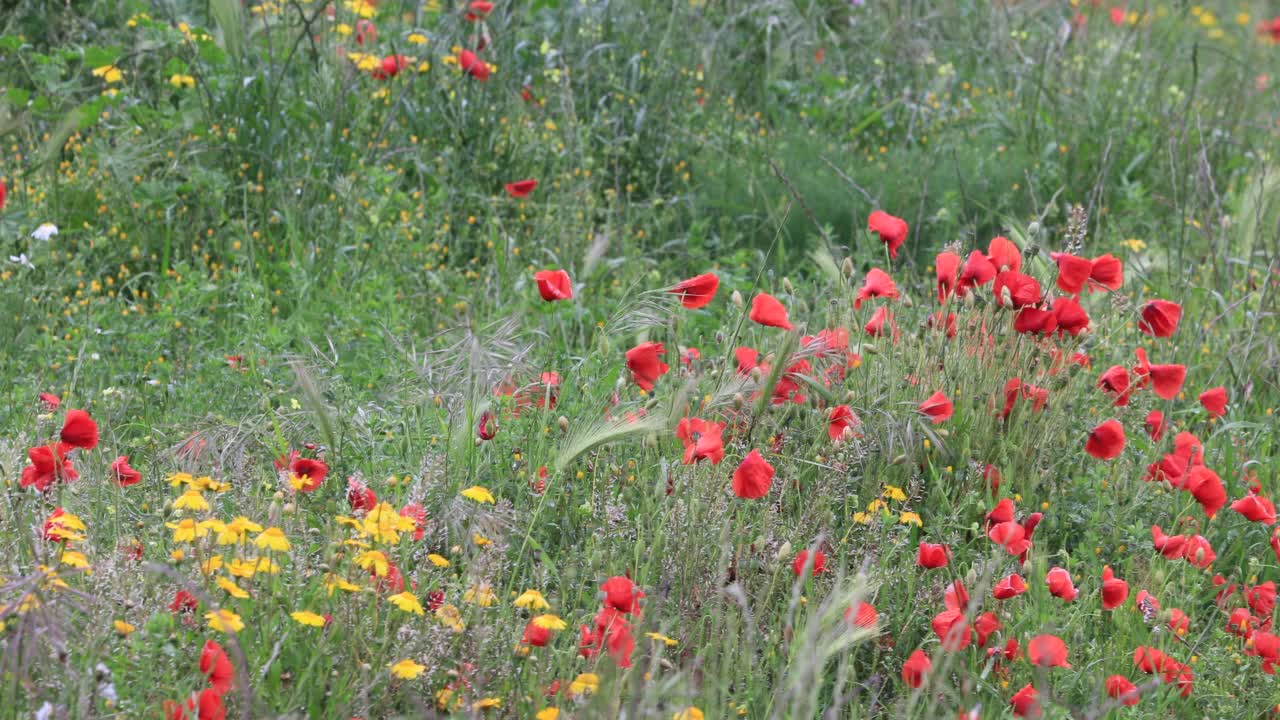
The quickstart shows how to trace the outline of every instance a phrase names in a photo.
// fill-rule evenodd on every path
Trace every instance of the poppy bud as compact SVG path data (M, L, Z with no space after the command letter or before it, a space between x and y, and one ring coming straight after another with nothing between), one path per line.
M736 290L731 294L731 300L736 307L741 308L743 307L744 301L742 294Z
M846 393L845 399L847 403L853 402L855 398L855 393L852 389Z
M479 437L475 437L477 438L474 438L474 442L475 446L479 447L482 446L484 441Z
M725 337L723 331L717 329L715 336L716 342L719 344L723 344L725 341Z
M1000 304L1003 306L1012 305L1013 301L1011 292L1008 286L1006 285L1001 287L1000 298Z
M789 278L784 277L782 281L782 286L785 291L789 294L794 294L794 287Z
M292 515L296 509L296 505L291 502L283 505L282 511L286 515Z
M654 435L647 435L645 441L645 445L647 449L653 449L657 448L657 437Z
M852 260L850 257L846 257L842 262L841 269L846 278L851 278L854 272L854 265Z
M874 355L878 354L878 349L874 344L865 342L861 344L860 349L862 353L867 354Z
M758 383L761 379L762 373L758 366L751 369L751 376L754 381Z
M791 543L787 541L780 546L776 554L775 558L779 563L790 557L792 551Z
M901 304L905 307L909 308L914 306L914 303L909 295L902 295L900 299Z
M733 405L736 410L740 410L745 404L745 399L742 393L735 393L733 400Z
M891 464L894 465L899 465L904 464L907 460L907 455L903 454L899 455L892 459Z
M611 345L607 335L601 335L601 342L600 340L602 354L608 355L611 349Z
M569 427L569 421L567 417L563 415L558 417L557 422L558 426L562 433L568 431Z

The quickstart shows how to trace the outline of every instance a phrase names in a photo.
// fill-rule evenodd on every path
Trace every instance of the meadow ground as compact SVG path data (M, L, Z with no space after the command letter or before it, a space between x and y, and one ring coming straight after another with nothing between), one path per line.
M0 0L0 662L0 717L249 718L513 717L518 718L1258 718L1280 713L1276 519L1280 310L1280 20L1270 2L1212 1L545 0L470 2L399 0Z

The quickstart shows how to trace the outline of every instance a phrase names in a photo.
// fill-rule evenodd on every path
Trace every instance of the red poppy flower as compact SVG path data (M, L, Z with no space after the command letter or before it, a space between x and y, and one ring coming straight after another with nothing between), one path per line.
M371 43L375 42L377 37L377 30L375 25L371 20L363 19L356 23L354 37L357 44L364 45L366 42Z
M912 688L919 688L922 684L931 667L931 660L923 650L917 648L909 657L902 667L901 675L905 683Z
M1170 630L1180 635L1184 635L1189 631L1190 619L1181 609L1175 608L1171 608L1170 613L1170 618L1167 623Z
M873 268L867 273L862 287L857 294L854 303L855 309L860 309L862 302L868 299L882 297L896 300L900 295L893 280L887 273L878 268Z
M199 603L196 597L186 590L178 590L168 607L172 613L192 613L199 609Z
M1117 420L1112 419L1100 424L1090 431L1085 446L1086 452L1096 458L1103 460L1109 460L1119 456L1125 445L1125 434L1122 424Z
M997 503L994 508L985 515L984 520L986 529L989 530L996 525L1013 521L1015 516L1015 507L1013 501L1009 498L1002 498Z
M974 625L974 629L977 633L977 643L978 647L985 647L991 635L999 631L1003 627L998 618L993 612L985 612L975 618Z
M1178 535L1166 535L1158 525L1152 525L1153 548L1167 559L1178 559L1183 557L1186 551L1187 537Z
M792 564L793 574L797 577L802 577L808 568L814 576L822 574L825 570L825 554L820 550L815 551L812 555L812 563L810 568L810 551L806 550L799 551Z
M202 652L199 664L200 670L208 678L211 688L219 694L224 694L232 688L235 671L223 648L216 642L212 640L207 640Z
M932 627L935 633L940 639L943 649L950 652L956 652L968 647L972 639L972 629L965 621L964 611L956 610L947 610L936 615L931 622Z
M1149 674L1157 673L1166 674L1176 674L1181 664L1157 648L1146 646L1140 646L1134 650L1133 661L1140 671Z
M899 335L897 326L892 314L883 306L876 309L871 318L864 326L864 330L866 334L872 337L879 337L885 335L885 325L889 324L889 334L896 344Z
M475 22L489 15L493 9L494 3L487 0L473 0L469 5L469 10L464 16L467 21Z
M652 391L658 378L669 371L669 366L659 358L666 352L662 343L645 342L627 351L626 356L626 364L631 373L636 384L646 391Z
M954 253L947 251L938 254L934 260L938 301L943 304L950 295L956 293L959 280L960 257ZM960 294L964 294L962 289Z
M760 354L757 350L747 347L739 347L735 349L735 356L737 363L737 371L739 375L749 375L753 369L760 366Z
M1016 309L1040 303L1042 299L1042 290L1037 280L1031 276L1025 275L1015 270L1008 270L996 274L993 286L993 292L998 303L1003 306L1009 306Z
M925 542L921 542L918 547L917 560L918 565L927 569L935 569L947 566L950 553L949 545L941 544L933 544Z
M1045 667L1059 667L1068 668L1072 667L1067 660L1068 652L1064 642L1055 635L1038 635L1030 640L1027 647L1028 660L1034 665Z
M41 492L47 491L55 481L71 482L78 479L79 475L66 455L68 448L60 443L55 446L44 445L28 449L28 454L31 464L23 469L20 480L20 487L34 487Z
M1202 392L1199 396L1199 400L1201 404L1209 413L1213 417L1220 417L1226 414L1226 406L1228 401L1227 392L1223 386L1219 386Z
M1163 413L1158 410L1152 410L1147 416L1145 420L1145 425L1149 435L1153 441L1159 441L1167 429L1167 423Z
M1187 538L1183 557L1191 564L1201 569L1208 569L1216 558L1216 554L1208 540L1201 535L1197 534Z
M991 464L987 464L983 470L983 478L986 483L989 490L993 494L998 492L1002 479L1001 473L998 468Z
M1066 253L1049 253L1058 268L1057 287L1064 292L1071 294L1078 294L1083 290L1089 278L1092 268L1091 260Z
M611 576L599 588L604 594L603 602L606 607L614 609L622 613L628 613L639 612L639 599L645 598L645 593L638 588L628 576Z
M725 427L724 423L711 422L698 418L685 418L680 420L676 428L676 435L684 443L684 454L683 463L687 465L705 459L710 460L712 464L720 464L724 455L722 434Z
M530 620L527 624L524 630L521 641L524 644L536 647L545 647L552 638L552 630L539 626L534 620Z
M1149 363L1144 349L1140 348L1135 350L1140 362L1133 370L1144 386L1149 380L1156 395L1166 400L1173 400L1181 390L1186 376L1186 366L1178 364L1172 364L1154 365Z
M1109 696L1120 701L1123 706L1133 706L1138 704L1140 697L1139 691L1133 683L1123 676L1118 674L1109 676L1105 682L1106 691Z
M487 409L482 411L478 421L476 432L479 439L485 441L492 440L498 432L499 428L495 414L491 410Z
M1049 570L1046 576L1046 581L1051 594L1067 602L1073 602L1078 596L1078 591L1075 587L1068 571L1060 567L1054 567Z
M92 449L97 446L99 439L98 427L85 410L74 409L67 412L60 435L61 442L73 447L86 449Z
M878 235L880 239L887 247L891 258L896 258L899 248L906 240L908 233L908 224L902 219L878 210L871 213L868 218L868 230Z
M1123 604L1129 593L1129 587L1127 582L1115 576L1110 566L1104 566L1101 589L1102 605L1104 609L1111 610Z
M398 75L398 73L408 65L408 59L403 55L395 54L386 56L381 60L378 66L372 71L372 77L377 80L384 80L392 78Z
M1091 262L1091 267L1089 277L1089 287L1090 291L1101 288L1114 291L1119 289L1123 284L1123 266L1121 260L1110 254L1105 254L1094 258Z
M406 517L412 519L415 523L415 528L413 538L416 541L420 541L424 537L427 514L424 507L418 503L409 503L400 509L399 516Z
M327 464L321 460L300 457L293 460L290 466L290 472L302 480L301 486L297 488L300 492L312 492L322 484L329 470Z
M963 584L958 580L948 584L944 591L944 606L949 610L961 611L962 612L968 608L970 598Z
M128 456L123 455L116 458L111 464L110 468L113 478L118 485L122 487L129 486L140 482L142 474L128 465Z
M1053 311L1038 307L1027 306L1020 309L1015 317L1014 328L1017 333L1030 334L1051 335L1057 331L1057 316Z
M505 184L505 189L508 194L516 198L526 198L538 186L538 181L534 179L527 179L519 181Z
M993 588L992 593L993 597L998 600L1007 600L1022 594L1028 589L1024 579L1019 574L1013 573L998 581Z
M1002 236L997 236L990 241L986 257L998 272L1011 271L1016 272L1020 271L1022 263L1021 251L1015 243Z
M833 441L839 441L856 436L855 429L861 422L848 405L840 405L831 408L828 425L828 436Z
M997 274L997 269L981 251L974 250L969 255L961 272L958 283L957 294L964 295L967 290L991 282Z
M753 321L764 326L777 327L787 330L791 330L793 326L788 319L787 311L783 304L771 295L764 293L760 293L753 298L749 318Z
M573 297L572 283L566 271L560 270L545 270L536 272L534 277L539 293L544 300L549 302L569 299Z
M1060 297L1054 299L1052 306L1055 321L1059 335L1065 333L1074 336L1078 336L1087 329L1090 323L1090 318L1078 301L1071 297Z
M1270 20L1265 20L1259 24L1258 29L1259 34L1265 35L1269 35L1272 42L1276 43L1280 43L1280 15Z
M718 276L713 273L705 273L680 282L670 288L669 292L679 295L682 305L689 309L695 309L703 307L711 302L715 296L720 282Z
M480 81L486 81L490 74L490 69L488 65L478 57L476 53L470 50L462 50L458 56L458 62L461 69Z
M772 405L781 405L787 402L793 402L797 404L803 404L806 400L806 396L802 394L800 382L797 378L809 375L811 371L811 366L808 360L801 359L789 366L775 387L771 401Z
M44 407L45 410L51 412L57 409L61 402L60 398L54 394L45 392L39 394L39 399Z
M945 336L949 339L954 338L957 333L957 317L956 313L946 313L939 311L929 315L927 322L927 327L936 329L940 328L944 330Z
M1230 504L1231 508L1252 522L1258 522L1268 525L1276 524L1276 510L1274 504L1264 496L1257 494L1250 494Z
M192 713L190 717L200 720L225 720L226 712L221 694L211 688L208 688L194 695L186 701L185 706L172 701L165 701L164 710L167 720L188 720L188 713Z
M1201 506L1206 516L1213 517L1226 503L1226 496L1225 489L1219 476L1215 472L1204 466L1196 466L1191 469L1186 480L1185 487Z
M347 498L352 512L369 512L377 506L378 501L375 492L355 477L349 477L348 481Z
M1245 590L1245 599L1251 609L1261 617L1270 617L1275 607L1276 601L1276 584L1272 581L1268 581Z
M846 621L851 623L858 627L867 628L875 628L878 621L878 614L875 608L870 604L865 602L859 601L856 607L851 607L847 609L844 616Z
M4 181L0 179L0 210L3 210L6 201L7 193L7 189Z
M953 404L945 395L942 391L937 391L918 406L920 412L930 418L933 424L940 424L953 416L954 409Z
M758 499L765 496L769 491L771 482L776 471L760 454L757 450L753 449L744 459L733 473L732 488L735 495L740 498L747 499Z
M1131 393L1129 371L1124 366L1116 365L1110 368L1100 376L1097 385L1106 393L1115 397L1114 406L1124 406L1128 404Z
M1017 522L1010 521L993 525L988 531L988 537L994 542L1004 547L1009 554L1018 555L1030 548L1030 543L1026 538L1025 528Z
M1141 311L1141 319L1138 324L1138 330L1154 337L1165 338L1170 337L1176 332L1182 312L1181 306L1174 302L1159 299L1146 302Z

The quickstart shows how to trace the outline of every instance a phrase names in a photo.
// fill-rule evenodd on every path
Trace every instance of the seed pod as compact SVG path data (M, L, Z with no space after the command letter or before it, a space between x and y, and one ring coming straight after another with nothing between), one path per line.
M789 278L784 277L782 281L782 286L786 293L790 294L794 294L794 287L789 279Z
M731 296L731 301L737 308L741 309L744 304L744 300L742 294L736 289Z
M852 259L849 257L845 257L842 263L841 269L846 278L851 278L854 272L854 265Z
M735 393L733 397L733 406L736 410L740 410L745 404L745 399L742 393Z
M557 424L559 428L562 433L567 433L569 429L569 420L566 416L562 415L557 418Z

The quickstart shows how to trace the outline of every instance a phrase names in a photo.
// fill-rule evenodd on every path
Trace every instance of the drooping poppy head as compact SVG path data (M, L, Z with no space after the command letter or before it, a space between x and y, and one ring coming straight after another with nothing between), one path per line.
M947 251L938 254L935 259L935 269L938 300L942 303L958 290L960 262L960 257L954 253ZM963 294L962 288L959 294Z
M886 246L891 258L896 258L899 248L906 240L908 233L908 224L902 219L878 210L871 213L868 218L868 230L878 235L880 239Z
M1069 572L1059 566L1050 569L1046 575L1046 582L1051 594L1067 602L1073 602L1078 596L1078 591L1074 586Z
M918 406L919 411L930 419L934 425L940 424L950 418L954 412L953 404L942 391L937 391Z
M1228 398L1226 390L1222 385L1202 392L1199 396L1199 400L1201 404L1209 413L1213 417L1221 417L1225 415Z
M22 470L20 481L20 487L34 487L41 492L49 491L55 481L72 482L80 476L73 466L72 462L66 455L69 449L66 445L59 443L53 446L43 445L28 449L28 456L31 463Z
M1129 370L1121 365L1114 365L1099 376L1097 385L1103 392L1115 397L1114 406L1124 406L1128 404L1131 394Z
M1109 565L1103 568L1101 591L1102 605L1105 610L1111 610L1122 605L1129 595L1129 587L1127 582L1115 576Z
M1277 519L1275 505L1267 498L1259 494L1250 494L1230 504L1232 509L1252 522L1259 522L1269 526L1275 524Z
M1034 665L1042 667L1057 667L1068 668L1072 667L1067 660L1068 651L1062 639L1056 636L1046 634L1033 637L1029 642L1027 648L1028 659Z
M199 664L200 671L206 675L212 689L220 694L224 694L232 688L235 672L231 662L222 647L216 642L212 640L207 640L202 652Z
M715 296L720 282L718 276L713 273L705 273L680 282L670 288L670 292L678 295L683 306L689 309L695 309L703 307L711 302Z
M775 470L760 454L758 450L753 449L744 459L733 473L732 488L735 495L740 498L747 499L758 499L768 494Z
M1074 336L1078 336L1090 326L1090 319L1087 313L1075 298L1071 297L1060 296L1053 300L1053 310L1054 318L1059 334L1064 333Z
M1189 472L1184 486L1201 506L1206 516L1213 517L1226 503L1226 491L1218 474L1203 465L1191 468Z
M919 688L922 684L931 667L931 660L923 650L917 649L912 653L904 664L901 673L904 682L911 688Z
M86 411L74 408L67 413L60 435L61 442L73 447L89 450L97 446L99 439L98 427Z
M536 272L534 277L540 296L546 301L550 302L569 299L573 298L572 282L567 272L562 269L556 270L544 270Z
M508 194L516 198L526 198L538 186L538 181L534 179L527 179L505 184L505 189Z
M1091 262L1088 286L1091 292L1096 289L1117 290L1123 285L1123 265L1120 259L1110 254L1106 254L1094 258Z
M123 455L116 458L111 464L110 468L112 477L119 486L124 487L138 483L141 479L141 473L129 466L128 461L128 456Z
M1021 250L1015 243L1003 236L997 236L990 241L986 257L998 272L1010 271L1019 272L1022 265Z
M810 551L806 549L798 552L792 564L793 574L797 577L802 577L808 572L815 576L822 574L825 570L825 565L826 555L820 550L812 552L812 561Z
M1138 324L1139 331L1154 337L1163 338L1171 337L1176 331L1183 311L1179 304L1169 301L1157 299L1147 302L1141 310L1141 318Z
M631 372L636 384L646 391L652 391L658 378L669 371L669 366L661 360L661 356L666 352L663 343L645 342L627 351L626 356L626 365Z
M490 69L487 63L480 59L476 53L471 50L462 50L458 56L458 62L459 66L462 70L478 80L483 82L487 80L490 74Z
M893 280L886 272L878 268L872 268L867 274L862 287L859 291L854 302L855 309L860 309L862 302L867 299L883 297L891 299L899 298L899 293Z
M1105 685L1108 696L1118 700L1125 706L1132 706L1137 705L1140 699L1140 694L1135 684L1123 676L1118 674L1109 676L1105 681Z
M864 332L871 337L879 337L889 335L896 345L899 333L893 314L885 307L881 306L877 308L870 319L864 326Z
M1163 413L1158 410L1152 410L1147 416L1145 420L1145 425L1149 435L1153 441L1159 441L1167 429L1167 422Z
M1171 364L1153 365L1148 360L1144 348L1137 348L1135 352L1139 360L1134 372L1144 386L1149 381L1158 397L1167 400L1173 400L1181 390L1186 376L1186 366L1178 364Z
M1088 259L1065 253L1050 253L1051 257L1058 267L1058 273L1056 284L1062 291L1073 295L1081 292L1089 279L1092 268L1092 262Z
M1086 452L1096 458L1103 460L1109 460L1119 456L1125 445L1125 434L1122 424L1117 420L1112 419L1100 424L1090 431L1085 446Z
M934 569L946 567L949 561L950 551L949 547L945 544L934 544L921 541L919 545L917 556L917 565L927 569Z
M789 321L787 311L784 305L770 294L760 293L753 298L749 315L749 319L761 325L780 328L790 331L793 327Z

